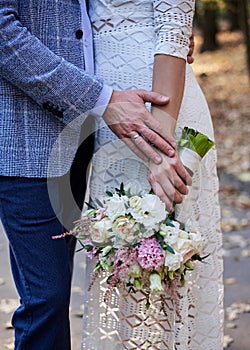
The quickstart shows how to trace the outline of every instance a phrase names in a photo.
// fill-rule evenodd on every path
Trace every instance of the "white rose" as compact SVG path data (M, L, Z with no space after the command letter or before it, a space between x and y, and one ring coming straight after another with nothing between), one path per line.
M109 199L106 203L107 207L106 214L113 222L117 217L121 216L124 216L126 212L125 202L123 197L120 197L115 195Z
M141 205L142 198L138 196L134 196L129 199L129 206L128 211L133 217L137 222L142 223L143 221L144 215L142 210Z
M184 238L179 237L177 243L173 246L175 250L177 250L183 256L189 252L191 249L192 251L194 247L192 241L190 239Z
M102 220L93 222L90 233L90 237L92 241L97 243L100 244L107 242L110 238L110 234L111 235L109 231L112 227L112 222L107 218L103 218Z
M117 237L125 241L130 244L132 244L136 238L135 234L140 230L139 224L135 222L134 218L130 218L125 216L120 216L122 217L119 217L114 221L112 226L113 230Z
M138 196L131 196L133 197L129 198L129 204L130 208L136 211L140 211L141 209L141 204L142 198Z
M178 240L175 246L175 247L180 253L185 254L187 251L192 249L196 247L198 242L200 241L198 236L197 236L193 233L189 233L182 230L180 230L178 236ZM197 238L197 243L196 241Z
M183 261L183 257L180 253L176 252L174 254L167 252L166 251L165 258L165 266L169 268L170 271L174 271L178 270L181 266L181 264Z
M192 258L193 255L197 253L202 244L202 239L200 233L189 233L189 242L182 242L182 246L180 251L183 256L183 258L184 262L185 262Z
M178 235L179 239L188 240L190 240L190 234L188 232L181 230L179 230Z

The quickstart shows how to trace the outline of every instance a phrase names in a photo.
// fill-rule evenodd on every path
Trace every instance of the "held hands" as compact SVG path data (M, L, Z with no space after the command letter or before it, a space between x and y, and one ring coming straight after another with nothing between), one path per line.
M138 156L145 161L150 160L159 165L162 161L161 155L146 141L148 141L154 145L163 153L171 157L175 155L176 142L170 134L166 139L161 136L161 125L146 108L145 102L150 102L159 105L164 105L168 103L169 99L161 94L144 90L127 90L123 91L113 91L110 102L103 116L104 121L115 134L126 143L129 148Z
M182 195L186 195L188 193L187 184L189 187L192 183L192 179L180 160L178 153L176 152L174 157L171 158L163 154L161 155L163 160L160 166L155 164L152 162L149 163L149 173L148 178L152 188L154 192L166 205L167 209L171 212L173 211L173 202L178 204L182 202Z
M156 105L166 105L170 99L157 93L140 90L133 90L131 91L114 91L109 104L104 114L103 118L109 127L119 138L123 140L132 151L138 156L145 161L149 161L149 181L153 190L165 203L169 211L173 210L173 202L178 203L182 203L182 195L188 194L187 185L191 185L192 181L190 176L182 164L176 151L176 143L173 137L170 133L165 133L164 139L162 136L162 124L146 109L145 102L150 102ZM147 140L155 146L157 150L150 145Z

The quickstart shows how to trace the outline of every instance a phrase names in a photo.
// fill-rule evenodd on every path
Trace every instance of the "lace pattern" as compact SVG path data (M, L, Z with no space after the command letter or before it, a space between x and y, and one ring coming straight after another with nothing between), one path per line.
M145 309L146 297L142 292L128 295L120 290L113 294L107 311L103 300L106 288L104 275L100 277L91 290L87 291L94 262L86 262L84 282L85 287L82 350L120 350L124 349L135 350L151 349L156 350L223 350L223 300L221 236L220 227L220 210L218 202L218 180L216 172L216 150L212 149L204 158L197 181L200 185L198 200L193 200L193 219L198 221L203 235L204 249L202 253L210 255L204 264L197 264L197 268L189 275L186 287L179 290L180 295L179 304L180 315L176 316L173 302L170 296L166 295L163 300L157 296L148 311ZM105 82L117 89L129 89L138 88L151 89L152 71L155 48L159 47L161 52L181 56L186 55L193 13L194 1L182 1L178 0L166 1L155 0L155 1L90 0L90 15L93 26L96 73L104 78ZM147 165L141 161L106 127L99 127L97 134L90 189L92 199L102 196L104 192L118 186L123 182L134 179L140 182L146 190L150 187L147 180ZM207 134L212 140L214 136L211 119L205 99L196 81L191 67L187 64L185 90L178 120L179 126L189 126ZM154 21L156 17L159 27L162 19L169 24L169 33L163 32L156 37ZM164 302L166 315L159 310Z
M90 2L90 13L94 34L98 36L104 34L120 31L125 33L134 28L150 26L154 28L155 42L154 53L170 54L181 58L186 59L188 51L189 37L190 39L193 19L195 0L184 1L180 0L176 1L148 0L141 1L137 0L124 2L119 0L98 0L94 2Z
M154 25L156 37L155 53L168 54L172 55L186 59L188 51L189 41L192 31L191 31L193 19L195 1L184 1L180 0L176 1L168 1L154 0Z

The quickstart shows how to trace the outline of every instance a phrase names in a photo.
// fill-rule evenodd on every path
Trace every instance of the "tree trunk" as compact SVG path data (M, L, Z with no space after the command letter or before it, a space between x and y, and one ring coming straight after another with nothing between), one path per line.
M209 3L204 3L204 11L202 24L203 42L202 46L201 47L200 52L216 50L219 46L217 41L216 39L216 35L218 31L217 24L217 7L215 3L213 1L212 5Z
M227 16L230 23L229 26L229 30L232 31L239 30L240 28L239 4L239 0L228 0L226 1L227 7Z
M246 57L248 70L249 76L249 83L250 81L250 37L249 33L248 16L248 4L247 0L240 0L240 21L242 29L242 31L244 35L244 39L246 47Z

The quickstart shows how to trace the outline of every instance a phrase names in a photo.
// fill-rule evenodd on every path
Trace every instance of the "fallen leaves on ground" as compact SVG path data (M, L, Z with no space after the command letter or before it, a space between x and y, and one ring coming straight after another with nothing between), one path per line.
M226 308L226 319L229 321L233 321L238 319L240 314L245 313L250 313L250 304L248 303L244 303L240 301L237 301L233 303L233 304Z
M234 341L232 337L228 335L226 335L224 336L223 347L224 349L229 347L233 342Z
M0 312L7 314L13 313L19 305L19 301L16 299L1 299L0 302Z
M250 299L247 304L240 301L237 301L232 304L228 307L227 307L225 311L226 321L225 327L228 329L232 329L237 328L237 318L238 320L240 314L245 313L250 313ZM228 348L230 345L235 340L229 335L224 335L224 339L223 348Z
M201 38L198 33L195 35L196 41L195 61L193 65L194 70L201 87L207 99L213 120L215 131L216 146L218 151L218 169L219 173L226 173L234 176L235 180L243 185L240 191L234 183L225 183L220 180L220 193L221 201L226 204L238 209L250 209L250 163L249 150L250 128L250 83L246 63L246 51L241 32L225 32L221 31L218 36L218 40L220 44L220 50L210 52L198 53L201 42ZM250 226L250 220L247 225Z

